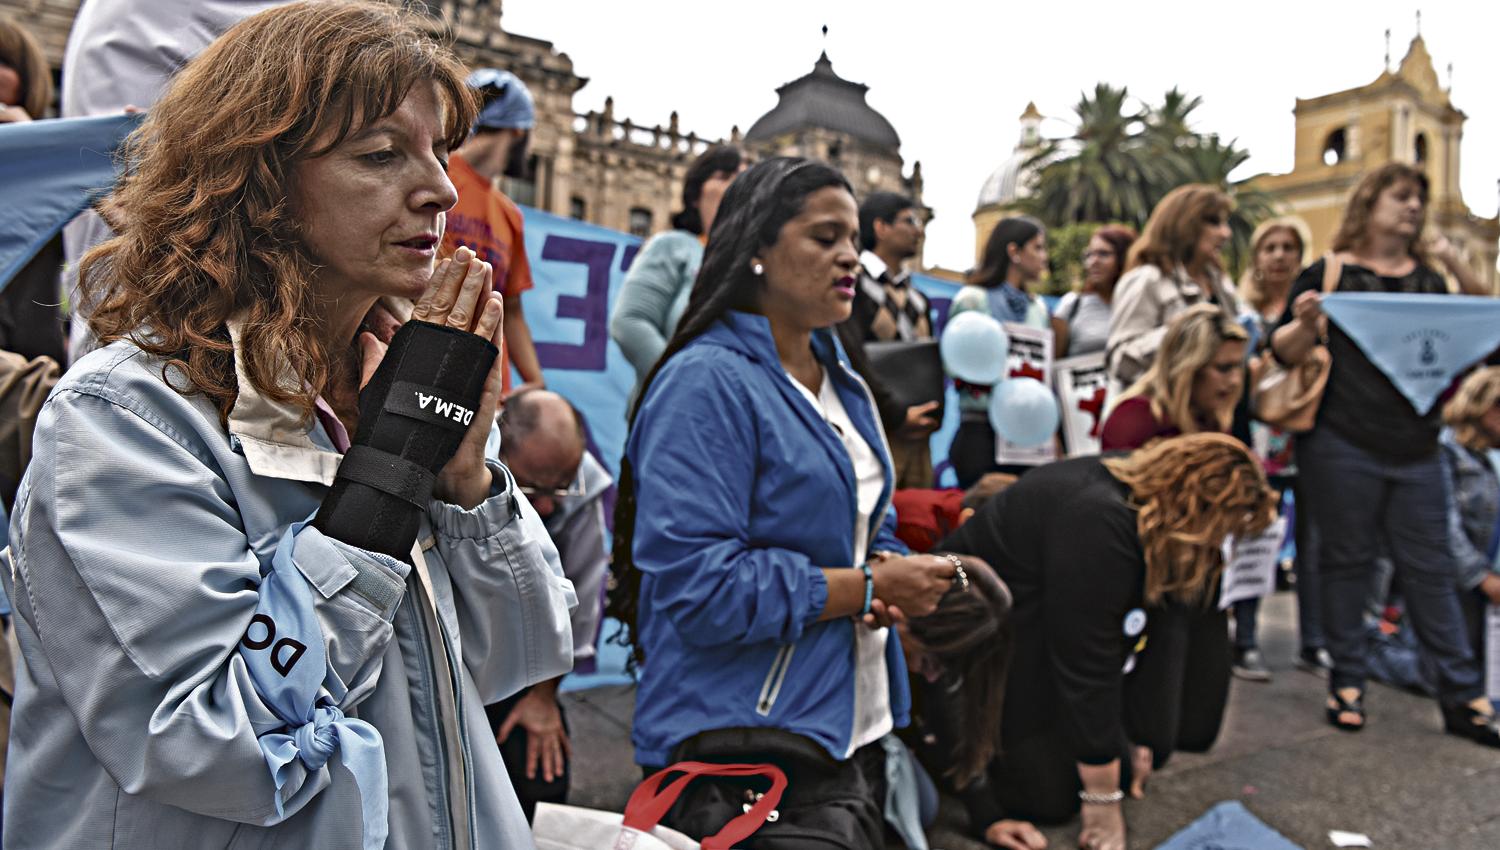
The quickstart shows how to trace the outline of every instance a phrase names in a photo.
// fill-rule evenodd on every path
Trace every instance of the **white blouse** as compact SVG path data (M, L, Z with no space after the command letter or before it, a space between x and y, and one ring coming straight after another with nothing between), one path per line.
M852 530L856 567L868 558L868 543L873 515L884 486L884 468L877 453L859 433L825 371L822 377L819 392L815 394L788 373L787 377L842 441L850 458L857 486L857 507L855 524ZM863 746L878 740L893 730L893 719L890 707L889 680L885 656L888 633L886 628L872 630L859 623L855 623L856 672L853 728L847 757Z

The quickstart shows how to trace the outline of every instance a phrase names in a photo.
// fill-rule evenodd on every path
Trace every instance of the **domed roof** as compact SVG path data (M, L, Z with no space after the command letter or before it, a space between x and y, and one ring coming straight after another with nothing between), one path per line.
M1028 103L1026 110L1020 117L1021 129L1020 138L1012 154L997 168L991 173L982 186L977 201L976 210L992 206L1010 206L1030 194L1029 179L1036 169L1027 167L1042 145L1038 127L1043 117L1033 103Z
M865 102L867 86L842 79L835 73L825 51L819 58L812 72L777 89L779 103L754 123L744 137L748 141L770 140L780 135L810 127L824 128L845 134L872 145L894 151L900 147L899 136L889 121Z
M980 191L977 202L977 209L995 205L1008 206L1029 194L1028 188L1023 178L1026 164L1034 152L1018 150L1002 163L985 181Z

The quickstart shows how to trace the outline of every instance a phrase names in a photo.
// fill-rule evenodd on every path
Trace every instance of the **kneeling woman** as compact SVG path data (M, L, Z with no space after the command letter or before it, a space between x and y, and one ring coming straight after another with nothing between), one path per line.
M1013 657L1006 687L999 756L989 767L990 800L969 800L972 825L980 833L1003 817L1050 822L1064 821L1082 808L1081 846L1104 850L1124 850L1125 828L1120 802L1129 769L1123 700L1124 678L1136 652L1151 653L1137 643L1146 623L1144 608L1169 600L1206 605L1222 572L1221 544L1227 535L1246 536L1262 531L1275 517L1276 500L1256 459L1234 438L1219 434L1197 434L1163 440L1125 456L1077 458L1038 468L986 504L975 517L939 545L944 550L977 556L991 564L1013 594Z
M796 762L809 770L793 778L778 819L754 839L775 844L776 832L820 821L846 847L882 847L883 751L878 739L906 722L908 695L899 640L888 631L890 605L916 617L930 612L951 585L957 569L951 560L932 555L902 556L891 513L892 467L869 392L851 368L830 327L850 316L858 263L857 212L850 186L837 170L811 161L776 157L748 169L725 193L686 312L657 366L644 382L628 439L616 519L616 567L623 570L617 610L634 628L638 654L644 655L633 732L637 762L651 768L682 758ZM689 799L674 824L694 836L718 830L729 811Z

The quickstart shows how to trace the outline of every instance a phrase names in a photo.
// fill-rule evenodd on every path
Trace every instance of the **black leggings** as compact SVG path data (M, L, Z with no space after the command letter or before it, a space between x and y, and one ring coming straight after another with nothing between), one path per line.
M1224 612L1174 605L1153 608L1148 614L1147 643L1133 672L1126 677L1124 695L1125 729L1130 741L1120 741L1121 788L1128 788L1132 778L1130 745L1150 746L1155 769L1163 766L1174 751L1204 752L1212 746L1221 726L1230 680L1230 648ZM988 777L1004 816L1044 823L1065 822L1079 811L1077 759L1061 724L1024 735L1002 738L1003 756L992 764Z

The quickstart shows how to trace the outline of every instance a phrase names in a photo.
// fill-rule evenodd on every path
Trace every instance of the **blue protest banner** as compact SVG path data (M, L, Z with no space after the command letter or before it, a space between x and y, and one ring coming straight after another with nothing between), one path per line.
M956 477L948 460L948 453L959 423L958 397L952 385L949 381L945 390L943 421L938 430L933 433L930 439L931 455L934 466L934 483L940 487L956 487ZM926 275L912 275L912 284L927 297L933 306L934 318L934 334L940 336L946 324L952 300L962 286L958 284Z
M522 206L526 246L535 286L522 295L527 320L548 387L567 398L585 417L595 453L612 475L617 475L626 435L627 406L636 372L609 336L608 322L623 279L642 243L641 238Z
M627 407L636 372L609 337L608 325L623 279L643 241L637 237L523 206L526 247L535 286L522 296L528 322L548 386L567 398L585 415L596 456L616 476L626 436ZM932 437L933 460L940 478L948 470L947 451L958 423L957 400L950 387L942 426ZM932 300L939 333L946 320L949 304L959 285L929 276L913 275L913 284Z
M1500 299L1476 296L1376 293L1333 293L1323 299L1323 311L1350 337L1371 362L1385 374L1419 414L1425 415L1443 392L1459 374L1500 347Z
M137 113L88 118L41 120L0 125L0 290L72 219L115 184L117 167L114 152L145 115Z

